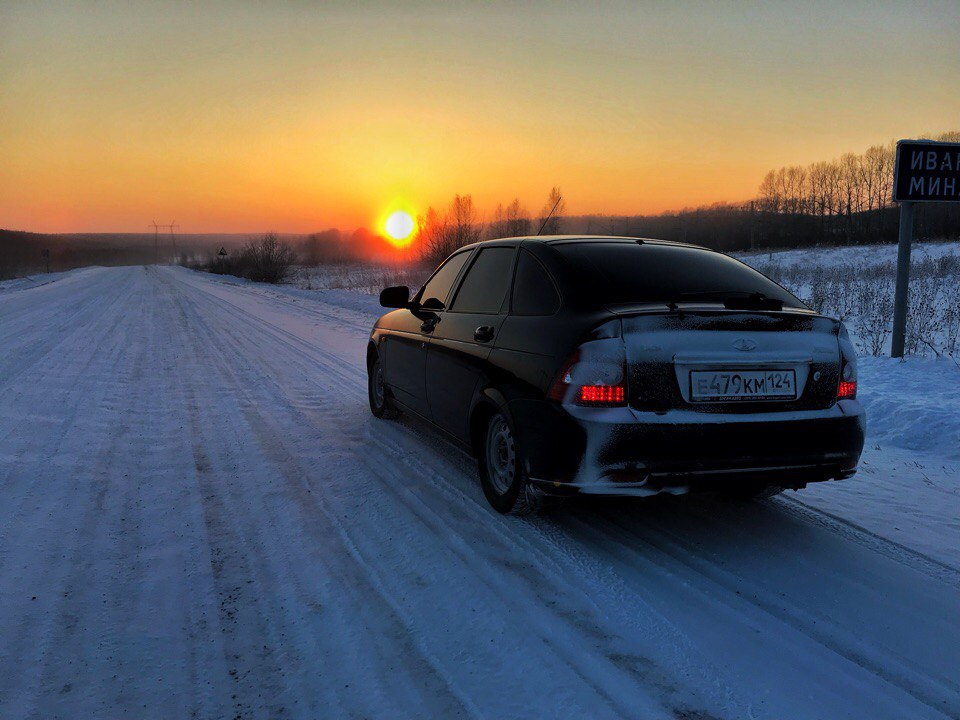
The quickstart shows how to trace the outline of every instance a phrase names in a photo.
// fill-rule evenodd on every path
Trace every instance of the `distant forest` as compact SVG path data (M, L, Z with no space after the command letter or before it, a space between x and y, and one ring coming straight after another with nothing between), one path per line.
M576 233L652 237L693 243L727 251L757 248L781 249L828 245L848 245L896 242L899 210L891 200L895 142L871 147L862 153L848 153L834 160L772 170L762 179L755 198L741 203L723 203L654 215L617 216L567 214L567 200L559 188L552 188L538 214L530 213L518 199L499 205L484 217L469 194L458 194L445 209L429 208L419 217L410 250L391 255L388 244L365 227L346 234L335 228L305 236L282 236L296 249L300 263L313 264L380 259L438 261L458 247L482 239L534 234L543 226L543 234ZM223 244L229 252L240 247L247 235L159 235L159 253L154 247L154 234L48 235L0 229L0 279L45 270L47 262L41 251L50 249L49 266L53 271L88 265L115 265L184 262L212 255ZM960 239L960 203L920 203L915 214L915 237L919 239ZM933 137L943 141L960 141L960 130Z
M49 270L54 272L91 265L112 266L178 262L215 251L219 245L226 245L228 249L238 247L247 239L248 235L159 235L155 241L154 233L82 234L46 234L0 229L0 280L46 270L49 262ZM49 249L49 259L43 256Z
M771 170L762 180L756 199L736 204L719 204L655 216L613 217L586 216L568 219L568 232L603 233L653 237L694 243L724 250L739 250L753 248L793 248L821 245L850 245L896 242L898 230L898 206L891 201L896 142L871 147L861 154L848 153L835 160ZM960 203L919 203L916 208L913 233L917 239L960 239ZM960 132L949 132L932 139L960 143Z

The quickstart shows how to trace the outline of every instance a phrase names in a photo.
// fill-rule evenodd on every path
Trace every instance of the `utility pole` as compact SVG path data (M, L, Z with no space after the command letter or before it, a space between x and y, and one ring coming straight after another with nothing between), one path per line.
M180 226L174 222L167 224L158 224L155 220L147 227L153 227L155 235L155 263L159 265L159 229L163 228L169 230L172 246L175 255L176 253L176 240L174 230L179 228Z
M151 224L154 229L155 233L155 263L159 264L158 234L159 226L154 219Z
M169 228L172 246L173 251L175 260L177 260L177 253L176 238L174 230L179 228L179 225L174 221L168 226Z

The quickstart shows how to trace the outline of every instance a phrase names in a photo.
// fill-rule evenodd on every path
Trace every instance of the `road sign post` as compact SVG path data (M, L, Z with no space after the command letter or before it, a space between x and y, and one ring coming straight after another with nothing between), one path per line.
M893 201L900 203L900 214L894 312L891 349L891 357L902 357L905 349L905 334L908 309L910 260L913 231L914 207L916 202L960 202L960 143L948 143L920 140L902 140L897 143L893 187Z
M907 303L909 284L910 262L913 227L914 202L901 202L900 210L895 296L891 356L895 358L902 357L904 352L907 311Z

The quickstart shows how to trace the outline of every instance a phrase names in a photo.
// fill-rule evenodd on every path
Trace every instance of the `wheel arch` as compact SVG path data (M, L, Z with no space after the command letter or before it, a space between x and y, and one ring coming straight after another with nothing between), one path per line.
M487 388L477 394L471 408L469 422L469 439L470 451L474 457L478 457L482 451L485 431L490 417L497 412L502 412L513 425L513 419L509 411L506 399L501 392L494 388Z
M373 363L379 356L379 351L375 342L371 339L367 344L366 355L366 366L368 373Z

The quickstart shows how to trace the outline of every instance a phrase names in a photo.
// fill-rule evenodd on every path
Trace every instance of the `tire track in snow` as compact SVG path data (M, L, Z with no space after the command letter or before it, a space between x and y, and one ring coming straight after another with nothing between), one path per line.
M792 496L778 496L776 502L781 503L786 511L806 521L816 523L836 534L849 539L892 560L899 562L953 587L960 588L960 569L901 544L883 537L841 517L810 505Z
M621 544L627 555L637 554L638 542L654 548L666 559L665 566L680 564L699 575L711 586L725 590L725 595L718 595L708 589L705 594L729 598L731 606L747 604L751 605L854 664L874 674L925 704L934 711L960 715L955 686L948 681L949 675L935 677L916 667L910 659L893 656L876 638L858 637L840 622L833 620L829 614L811 610L780 595L774 595L760 583L713 559L695 544L662 522L640 534L623 525L622 516L608 517L603 525L605 536Z
M587 647L598 637L608 639L609 635L574 613L562 618L566 625L570 625L570 618L575 617L584 634L580 642L572 642L557 655L565 655L568 666L587 685L593 687L600 697L605 697L611 706L620 708L618 715L629 717L634 711L600 685L588 678L587 674L596 675L596 671L590 672L586 669L597 664L586 659L576 657L569 651L579 645ZM534 567L505 561L497 564L495 573L491 570L476 577L497 594L504 605L511 600L497 587L503 584L496 582L497 576L507 569L515 580L528 585L532 583L529 574L538 574ZM412 495L395 495L413 515L428 527L433 527L439 543L449 543L453 526L445 526L443 530L437 531L437 523L432 523L425 514L425 509ZM382 479L381 491L391 494L395 492L389 478L383 475L382 467L390 467L391 453L383 454L379 460L368 452L360 455L356 459L373 474ZM232 346L224 349L223 354L233 357L250 357L249 348L244 346L244 342L251 342L249 328L241 336L221 326L223 337L233 339ZM295 351L296 355L284 356L284 365L302 362L304 351L309 351L313 347L301 347L302 339L281 331L277 338L280 343ZM302 426L313 423L322 426L342 423L327 415L315 416L305 415L301 409L292 424ZM490 511L473 503L477 511L470 526L478 528L486 528L491 518ZM251 324L259 328L259 322L232 308L224 311L248 328ZM245 383L246 387L268 382L273 386L272 391L285 396L290 389L271 381L270 376L265 376L257 383ZM467 567L471 565L469 554L469 542L463 541L464 552L459 553L458 557ZM329 373L346 380L350 379L348 373L341 370L338 363ZM655 675L655 663L647 659L645 666L649 676ZM354 447L362 443L369 445L370 438L354 436ZM309 371L316 371L316 365L310 365L304 368L303 377L309 377ZM375 572L376 556L367 561L371 572ZM330 387L333 396L342 395L340 386ZM552 610L550 606L542 608L535 604L539 612L551 614ZM551 640L546 633L540 633L540 641L546 644ZM542 589L542 594L559 597L559 589L549 593ZM264 330L273 335L278 329L267 325ZM296 411L297 403L288 398L288 406ZM617 668L606 667L606 674L616 674ZM510 555L514 551L503 546L503 555ZM442 516L432 511L427 511L436 519ZM322 382L329 386L329 381L321 374ZM351 380L349 393L355 394ZM664 688L668 683L664 679L660 684ZM448 509L458 511L456 504ZM557 604L555 599L549 605ZM337 448L329 448L332 453ZM463 500L462 492L458 497Z
M54 571L52 584L44 582L46 593L36 596L43 604L35 608L34 618L42 611L43 616L20 626L11 647L12 657L3 657L4 666L16 656L23 664L22 684L9 694L20 698L24 717L49 717L65 711L65 707L82 702L89 712L92 701L75 681L75 674L83 670L71 668L67 656L85 664L91 659L85 650L87 617L83 612L91 591L90 578L100 557L90 549L99 544L108 546L105 505L111 487L110 468L121 444L123 432L111 432L110 414L124 404L129 386L125 383L101 384L102 393L95 407L83 407L84 425L80 431L70 422L63 427L61 438L69 431L80 432L90 427L94 441L89 453L77 456L70 472L71 482L66 491L46 499L50 504L49 517L56 513L60 533L48 538L41 527L29 527L24 533L37 534L48 549L47 562ZM122 319L118 303L106 303L106 312L91 318L76 317L79 328L106 326L105 334L90 333L92 339L110 337ZM35 517L36 513L27 512L25 506L33 494L28 491L23 494L17 520ZM110 347L91 342L84 346L91 359ZM1 547L9 547L10 533L4 535ZM71 558L69 563L56 562L58 556ZM119 357L115 352L112 356L115 364ZM100 603L92 603L92 607L101 608ZM34 662L23 662L31 656ZM71 693L78 691L80 699ZM0 572L7 573L6 565Z
M384 652L399 653L395 663L399 672L400 665L408 665L406 672L412 672L411 680L418 681L424 686L420 702L432 705L437 716L458 717L476 715L446 691L447 682L429 678L438 675L437 669L425 655L420 663L414 659L423 652L414 648L415 642L388 597L377 588L367 566L351 552L352 548L339 521L324 508L319 498L304 492L303 473L296 460L285 450L284 443L272 429L270 423L257 409L257 403L250 398L247 388L256 383L244 374L243 356L227 352L231 349L223 347L216 333L205 327L206 321L194 311L191 323L204 329L193 334L206 337L210 350L204 353L205 358L215 368L227 387L232 388L241 399L240 408L247 424L254 434L274 468L280 471L289 497L300 506L304 519L322 514L340 531L339 536L309 523L305 529L320 543L329 546L331 541L339 544L340 549L325 555L328 562L327 569L340 578L343 587L358 587L361 595L368 598L373 594L379 594L386 606L377 611L380 621L385 619L397 628L403 627L399 634L406 637L397 647L382 647ZM397 637L397 633L384 627L382 635ZM344 564L342 560L352 555L355 562ZM237 358L234 362L224 361L226 357ZM335 568L330 562L337 560Z

